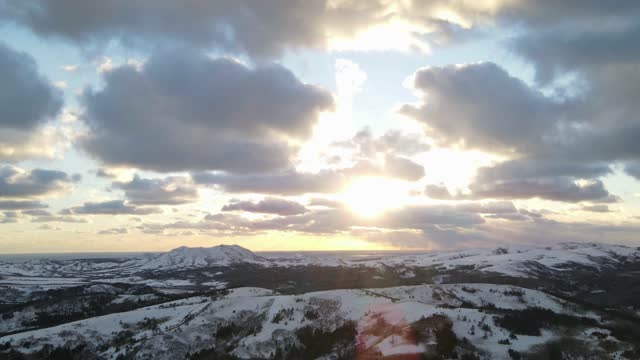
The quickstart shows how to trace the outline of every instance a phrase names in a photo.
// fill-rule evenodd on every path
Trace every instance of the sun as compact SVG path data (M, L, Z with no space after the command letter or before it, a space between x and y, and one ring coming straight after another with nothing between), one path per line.
M344 203L356 214L363 217L374 217L379 216L388 210L399 207L405 202L408 194L408 190L402 181L381 177L362 177L353 180L343 189L339 196Z

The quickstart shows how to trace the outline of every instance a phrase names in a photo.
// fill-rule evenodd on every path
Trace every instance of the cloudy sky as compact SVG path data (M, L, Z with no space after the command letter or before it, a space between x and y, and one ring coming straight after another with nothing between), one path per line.
M197 246L236 243L254 250L436 249L566 241L592 241L640 246L640 6L637 1L553 0L421 1L413 0L156 0L56 0L0 0L0 253L166 250L180 245Z

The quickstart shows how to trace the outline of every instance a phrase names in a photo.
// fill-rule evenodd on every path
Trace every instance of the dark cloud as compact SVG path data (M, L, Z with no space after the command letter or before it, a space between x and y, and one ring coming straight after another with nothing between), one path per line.
M326 0L300 1L278 0L262 1L226 0L210 2L186 1L178 3L168 0L155 1L151 3L144 1L106 1L90 5L78 0L62 0L57 2L38 1L28 4L18 1L5 1L0 3L7 18L29 27L36 32L46 36L55 36L81 43L118 39L128 43L140 43L151 40L160 41L177 41L206 46L216 46L227 50L244 51L259 55L279 54L287 47L323 45L330 26L336 31L350 33L373 20L382 7L375 1L357 6L348 2L344 5L332 9Z
M0 43L0 77L2 81L0 85L0 129L31 130L57 114L61 107L62 103L60 95L56 89L44 78L39 74L35 60L25 53L17 52Z
M425 125L428 134L443 145L460 144L468 148L482 149L489 152L516 153L528 153L535 150L548 134L555 131L567 104L546 96L510 75L496 64L490 63L476 63L472 64L424 68L417 71L414 75L412 86L423 96L421 105L407 104L399 108L401 113Z
M460 26L438 18L437 11L451 7L448 1L429 2L432 6L417 6L425 2L408 3L403 1L359 0L352 1L310 0L306 1L292 0L220 0L204 2L195 0L176 2L169 0L102 1L91 5L79 0L62 0L54 1L38 0L27 3L22 1L4 0L0 2L0 19L26 26L36 33L46 37L54 37L85 45L100 45L115 40L125 45L142 45L179 42L206 48L211 47L234 52L244 52L259 57L279 55L289 49L327 46L327 40L333 37L350 38L370 27L388 24L394 21L412 22L421 27L410 30L442 41L463 30ZM423 39L413 34L416 43Z
M40 209L34 209L32 210L25 210L21 211L22 214L36 217L39 216L48 216L53 215L48 211Z
M621 0L609 3L596 0L567 0L563 1L541 0L533 2L525 0L503 1L496 4L494 11L495 17L499 20L518 25L524 25L530 30L543 29L565 24L594 25L602 26L608 24L623 23L628 19L637 18L640 13L637 4L634 0Z
M245 201L232 201L224 206L223 206L222 211L239 211L259 213L273 214L285 216L288 215L295 215L302 214L308 211L302 204L290 200L275 198L266 198L257 202Z
M0 168L0 198L23 198L43 196L53 193L67 191L71 188L73 180L69 175L61 171L41 169L34 169L29 171L25 171L16 167L7 165Z
M104 214L109 215L118 215L122 214L135 215L145 215L157 213L162 213L160 209L153 207L139 207L129 204L122 200L109 200L111 201L97 202L86 202L81 206L69 208L62 211L62 215L83 215L87 214L98 215Z
M209 185L218 185L228 192L241 193L256 193L290 195L298 195L308 193L334 193L346 185L348 178L340 172L332 170L323 170L317 173L302 173L292 169L283 172L266 174L244 175L238 175L218 173L198 173L192 174L194 181L200 184Z
M556 85L561 96L572 96L579 105L570 112L574 125L566 129L565 133L551 146L546 144L548 156L560 156L584 163L602 161L637 161L640 157L640 146L636 140L640 133L640 96L640 71L640 47L637 40L640 35L640 8L633 1L619 1L609 9L588 0L585 5L574 9L572 14L550 26L540 28L532 27L510 40L510 47L515 53L533 65L538 84L548 85L571 76L577 79L569 86ZM544 8L555 9L559 5L545 4Z
M475 182L471 187L474 198L492 198L523 199L538 198L550 200L569 202L591 201L596 202L613 202L618 201L616 197L611 195L604 187L602 181L598 180L590 181L582 185L575 182L569 178L536 178L532 179L524 179L489 183Z
M118 176L112 172L108 169L102 168L95 170L95 174L97 177L109 179L114 179Z
M624 168L624 171L629 175L639 180L640 180L640 161L636 162L634 162L626 164Z
M590 201L595 202L614 202L618 199L606 190L602 181L594 178L610 173L609 166L601 164L580 164L556 162L549 159L542 160L525 158L507 161L491 167L486 167L479 169L474 181L469 187L473 198L491 198L522 199L537 198L568 202Z
M39 73L34 59L26 53L17 52L9 48L0 42L0 94L0 160L11 161L21 160L35 155L39 152L45 152L43 138L34 143L37 133L45 122L57 115L62 106L61 94Z
M91 131L81 144L90 154L111 165L120 165L162 171L203 170L221 170L238 173L259 172L287 168L296 148L288 144L290 140L303 141L310 136L319 112L332 108L333 101L330 94L316 87L302 83L289 71L278 65L273 65L251 69L240 63L226 58L212 59L204 54L184 50L154 54L140 71L128 66L116 68L105 75L105 87L99 90L89 91L82 98L87 109L86 118Z
M598 177L609 174L611 170L608 165L600 163L585 164L556 161L552 159L542 159L522 158L502 162L493 166L480 168L469 187L471 192L467 194L451 194L444 186L436 185L427 185L424 194L434 199L448 200L483 199L489 198L498 199L527 199L536 198L573 203L582 201L603 202L613 202L618 201L617 197L606 190L602 181Z
M640 56L640 45L636 45L640 32L640 21L630 26L623 24L612 28L598 27L568 29L563 32L551 31L532 32L513 40L511 46L516 52L533 62L536 68L536 76L538 81L546 83L569 72L591 70L595 67L614 63L619 64L637 63Z
M176 205L194 202L198 200L198 193L197 189L190 178L177 176L160 179L146 179L136 175L130 182L112 182L112 188L124 190L126 197L131 204L138 205Z
M0 200L0 209L5 210L18 210L33 209L37 209L47 208L47 205L38 201L28 200ZM40 210L33 210L38 211Z
M520 158L503 162L493 167L485 167L479 170L478 178L483 181L499 181L505 179L523 179L557 177L573 177L590 179L609 174L611 170L609 165L605 163L578 163L566 162L560 159Z

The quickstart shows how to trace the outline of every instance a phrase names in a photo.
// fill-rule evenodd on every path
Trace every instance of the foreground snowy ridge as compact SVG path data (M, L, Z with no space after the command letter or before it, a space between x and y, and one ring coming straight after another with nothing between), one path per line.
M241 358L269 358L279 344L273 341L274 336L285 342L294 336L296 329L306 326L334 329L351 320L356 322L360 340L385 355L419 351L424 344L403 340L397 333L375 334L367 331L383 318L385 323L395 325L410 324L422 318L438 314L461 320L454 323L453 331L460 337L466 337L484 353L492 358L503 358L506 354L505 347L498 342L509 337L509 332L497 326L491 318L476 308L462 308L462 304L473 307L491 306L502 309L525 309L529 307L539 307L558 313L575 314L563 301L538 291L503 285L481 284L454 284L448 285L428 285L373 289L334 290L287 296L273 294L271 290L255 288L238 288L219 298L196 297L122 313L112 314L74 322L50 328L2 337L0 343L9 342L25 353L37 351L43 344L62 345L70 343L87 342L107 358L113 358L125 350L113 345L115 337L130 329L141 329L130 336L131 348L138 347L135 358L174 359L184 358L188 350L199 350L216 343L214 330L232 322L259 329L253 335L242 338L231 353ZM551 338L551 333L545 332L539 336L521 336L510 348L524 351L534 344L543 343ZM150 319L158 320L158 325L144 330L144 325ZM472 330L484 323L491 331ZM287 314L281 320L275 321L284 310Z

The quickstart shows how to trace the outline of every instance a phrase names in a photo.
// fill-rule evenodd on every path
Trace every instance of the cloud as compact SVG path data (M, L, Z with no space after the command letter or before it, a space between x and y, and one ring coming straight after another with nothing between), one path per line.
M433 199L446 200L452 199L453 197L452 195L445 186L441 185L430 184L426 186L425 191L425 195Z
M289 215L295 215L302 214L308 211L303 205L296 202L284 199L274 198L269 197L257 202L245 201L233 201L223 206L221 211L238 211L260 213L280 215L284 216Z
M587 205L583 204L579 209L584 211L602 213L607 213L611 212L611 211L607 205L603 204Z
M124 190L126 197L131 204L138 205L179 205L194 202L198 200L198 192L190 178L176 176L168 177L161 179L148 179L142 178L137 174L130 182L112 182L112 188Z
M247 53L259 57L282 55L287 50L312 47L323 48L337 45L332 43L339 40L339 48L354 49L383 49L387 47L404 50L429 48L427 40L436 43L446 42L474 24L476 19L488 14L492 7L476 4L466 7L446 1L418 2L396 1L347 1L313 0L309 1L283 0L252 1L248 0L184 1L177 3L171 0L143 1L107 1L89 5L75 0L62 0L56 1L36 0L27 4L19 1L0 1L0 19L25 26L41 36L59 38L86 46L102 45L114 40L127 46L147 46L179 42L203 48L214 48L227 51ZM441 14L456 14L448 17ZM383 40L393 38L394 42Z
M164 172L190 170L219 170L238 173L263 172L288 167L297 147L291 144L308 139L320 111L332 109L332 96L322 89L302 83L289 71L277 64L251 69L236 61L225 58L212 59L201 53L186 50L153 54L140 72L129 66L118 67L104 75L105 87L99 90L88 90L82 98L87 110L85 117L91 131L81 144L88 153L110 165L128 166Z
M225 191L235 193L256 193L290 195L298 195L308 193L332 193L340 189L346 184L346 180L345 176L335 171L329 170L323 170L317 173L304 173L292 169L276 173L239 175L216 173L193 173L192 177L196 183L204 185L216 185L222 187Z
M51 214L50 212L42 209L34 209L30 210L24 210L20 212L24 215L34 216L50 216Z
M327 234L343 232L350 232L359 228L402 229L424 230L433 226L441 226L445 228L472 227L486 222L478 213L453 206L441 206L421 205L419 206L411 206L387 212L385 216L375 219L359 217L344 207L317 209L298 214L286 215L264 219L250 219L234 214L223 213L206 215L201 222L178 222L161 225L155 225L155 230L174 229L193 229L228 234L245 234L266 231L289 231L314 234Z
M21 215L27 215L31 217L30 221L33 223L63 222L72 223L87 223L86 219L81 218L72 216L68 214L59 215L55 215L48 211L40 209L35 209L33 210L25 210L21 211Z
M17 52L0 43L0 74L3 80L0 85L0 126L5 129L30 130L40 125L49 118L55 116L61 108L62 103L59 92L44 78L39 74L34 58L24 53Z
M360 131L350 139L334 143L324 149L329 153L336 149L340 155L340 159L323 169L316 172L300 171L292 168L282 171L257 174L233 174L218 172L192 172L192 177L196 183L206 185L217 185L229 192L242 193L256 193L280 195L299 195L309 193L334 193L343 189L352 179L360 177L384 177L400 179L410 181L416 181L424 177L425 173L424 167L409 157L429 151L430 147L419 134L402 132L395 130L390 130L380 136L374 136L368 128Z
M552 146L547 146L547 156L561 156L583 162L610 161L634 162L640 159L640 147L635 139L640 135L640 124L638 120L640 84L640 48L637 39L640 35L639 8L630 1L621 1L603 11L602 6L590 2L576 9L572 15L544 28L533 27L512 39L509 43L510 48L518 55L533 65L536 81L541 85L555 87L560 96L573 97L573 102L579 104L570 113L573 123ZM545 8L555 7L551 4L546 4ZM567 86L567 78L572 79Z
M96 202L86 202L81 206L69 208L62 211L62 215L84 215L88 214L95 215L119 215L123 214L134 215L145 215L159 213L163 212L159 209L154 207L138 207L127 203L123 200L108 200L110 201Z
M387 243L397 247L441 249L467 247L485 247L489 245L515 243L551 243L581 239L585 241L598 241L604 237L624 241L632 241L639 226L631 225L576 223L565 223L546 219L540 212L516 208L510 201L492 202L466 202L456 205L425 205L409 206L387 212L385 216L373 219L359 217L344 207L313 209L301 214L264 218L246 218L238 214L228 213L208 214L199 221L180 221L169 223L144 223L138 227L143 232L163 234L167 231L194 231L214 236L257 235L270 231L297 232L315 235L340 234L361 238L371 241Z
M363 160L348 167L332 169L324 169L317 172L302 172L292 169L280 172L259 174L242 174L208 173L203 172L193 173L192 177L196 183L203 185L216 185L222 187L225 191L235 193L254 193L284 195L298 195L310 193L334 193L342 190L353 178L373 176L396 178L411 181L416 181L424 176L424 168L411 160L402 157L386 156L383 164L378 164Z
M31 200L0 200L0 209L5 210L17 210L34 209L39 209L46 208L49 206L39 201ZM39 210L32 210L37 211Z
M44 127L45 123L56 116L62 108L62 100L60 92L46 79L39 73L34 59L26 53L18 52L0 43L0 104L0 160L9 161L15 161L33 157L49 155L50 146L43 146L58 138Z
M119 235L128 234L128 229L126 228L109 228L111 229L107 229L99 231L97 234L102 235Z
M380 136L376 137L369 128L364 128L356 133L351 139L335 143L336 146L354 151L357 157L371 158L376 156L379 153L389 154L395 156L401 156L408 157L429 151L430 146L422 135L417 133L409 133L396 130L389 130Z
M597 202L614 202L618 199L606 190L602 181L594 178L607 174L611 171L608 165L602 164L587 164L556 162L550 159L535 159L526 158L507 161L491 167L480 168L473 182L469 186L473 198L490 198L521 199L538 198L557 201L572 202L588 201Z
M425 176L425 171L423 166L409 159L403 157L393 156L392 155L386 157L383 173L390 177L394 177L408 180L412 181L416 181L420 179Z
M0 223L17 223L20 217L20 214L14 211L5 211L4 210L2 220L1 218Z
M640 13L636 3L628 12L615 15L615 9L609 8L599 12L592 12L592 18L581 22L574 12L571 16L545 28L535 28L524 32L510 40L508 44L513 51L531 61L535 65L536 73L536 80L542 83L547 83L568 73L575 72L591 71L601 66L615 63L620 65L632 63L636 63L640 55L640 48L637 44L637 39L640 34L640 24L637 20ZM611 16L612 24L603 24L603 17Z
M0 167L0 198L27 198L44 196L56 193L70 191L74 179L66 173L61 171L42 169L35 169L28 171L9 165Z
M626 120L614 122L603 120L607 117L619 116L620 112L633 116L624 103L617 106L613 103L623 101L627 93L634 93L629 87L615 101L605 90L617 87L612 81L608 87L572 96L548 96L518 79L512 77L497 65L490 63L425 68L417 71L413 78L413 85L422 100L421 104L406 104L399 111L425 125L427 133L444 146L456 145L504 155L512 158L493 166L481 168L470 186L471 195L454 195L460 199L470 198L477 199L489 198L522 199L537 198L569 202L591 201L602 202L616 201L616 197L607 191L599 177L610 173L610 162L632 158L640 154L634 135L640 134L640 126ZM452 194L432 186L426 189L433 198L450 199ZM611 99L611 104L604 104L602 99Z
M640 180L640 161L636 162L634 162L626 164L624 168L624 171L629 175L639 180Z
M568 178L543 178L539 179L526 179L505 181L490 183L474 183L471 187L473 194L475 198L495 198L518 199L527 199L536 198L559 201L570 202L590 201L597 202L614 202L618 199L609 193L604 187L602 181L598 180L590 181L584 184L577 183Z
M540 92L528 86L522 81L511 76L498 65L491 63L477 63L472 64L422 68L413 75L411 86L421 98L421 104L405 104L399 109L400 113L414 119L425 126L427 133L442 145L460 144L467 148L484 150L488 152L513 153L527 153L535 150L549 133L557 130L557 123L567 105L555 99L547 97Z

